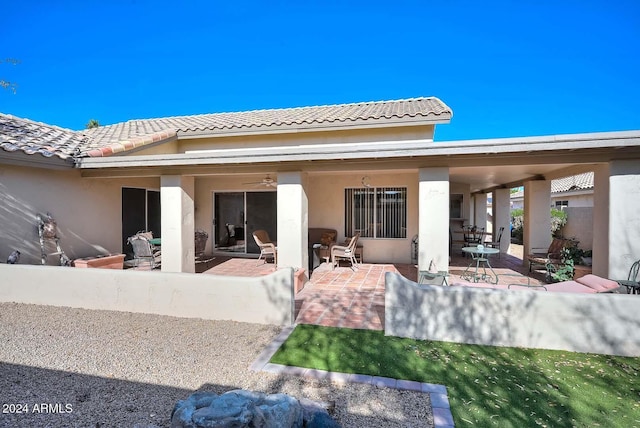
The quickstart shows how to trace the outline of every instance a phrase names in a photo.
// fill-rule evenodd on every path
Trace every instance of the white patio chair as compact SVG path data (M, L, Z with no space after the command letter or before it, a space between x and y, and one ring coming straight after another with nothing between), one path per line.
M356 252L357 242L360 236L360 232L357 232L351 239L348 245L344 246L334 245L331 249L331 255L332 271L335 267L337 262L341 259L346 259L350 261L352 268L357 267L358 263L356 257Z
M271 258L272 257L274 261L274 266L277 266L277 248L276 243L271 241L269 237L268 232L264 230L257 230L253 232L253 236L256 243L260 249L260 254L258 259L258 263L264 256L264 264L267 260L267 257Z

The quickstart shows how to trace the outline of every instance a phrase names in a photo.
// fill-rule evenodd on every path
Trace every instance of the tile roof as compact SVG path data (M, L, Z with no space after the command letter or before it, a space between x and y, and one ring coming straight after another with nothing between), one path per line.
M404 123L427 118L450 120L452 113L451 109L435 96L409 99L320 106L234 112L135 120L79 131L73 131L0 113L0 148L8 152L21 151L27 154L39 153L48 157L56 156L62 159L81 157L100 157L122 152L184 134L197 133L214 135L238 132L265 132L292 129L320 129L332 126L342 126L394 121Z
M294 128L310 129L363 123L369 121L418 118L434 117L435 118L450 119L452 113L450 108L434 96L413 99L305 107L208 114L150 119L132 120L122 123L95 128L83 132L99 144L111 144L134 136L145 135L167 129L175 130L178 134L197 133L225 134L231 132L261 132Z
M86 137L74 131L0 113L0 148L7 152L22 152L29 155L38 154L48 158L57 157L64 160L69 159L80 153L87 141Z
M585 190L594 188L594 172L588 172L559 179L553 179L551 182L551 194L576 190ZM515 199L524 197L524 193L523 190L518 190L517 192L511 193L510 198Z
M581 190L592 189L594 186L594 173L592 172L585 173L563 178L559 179L552 180L551 185L551 193L556 193L569 191L576 190Z

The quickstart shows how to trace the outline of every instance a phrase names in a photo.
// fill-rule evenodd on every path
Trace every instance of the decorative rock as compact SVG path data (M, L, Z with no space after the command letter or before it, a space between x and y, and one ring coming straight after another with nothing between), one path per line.
M244 427L287 428L339 428L338 424L331 417L323 406L309 400L303 400L303 404L296 399L285 394L275 394L269 395L262 393L243 390L233 390L220 395L210 392L196 392L187 398L176 403L171 416L171 428L240 428Z

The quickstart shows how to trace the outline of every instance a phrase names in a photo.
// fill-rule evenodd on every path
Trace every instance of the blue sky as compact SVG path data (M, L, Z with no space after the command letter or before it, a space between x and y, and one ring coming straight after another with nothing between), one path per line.
M18 83L17 92L0 91L0 112L73 129L82 129L91 117L106 125L130 119L435 96L443 100L455 112L451 123L437 128L436 141L640 129L640 1L449 1L368 1L250 2L186 1L182 2L137 0L112 2L25 0L4 3L0 26L1 58L17 58L22 62L15 66L0 63L0 78Z

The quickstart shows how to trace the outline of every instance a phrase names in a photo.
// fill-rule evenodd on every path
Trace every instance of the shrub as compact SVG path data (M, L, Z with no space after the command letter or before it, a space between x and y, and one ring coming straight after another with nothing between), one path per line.
M523 222L524 218L522 209L515 209L511 211L511 223L513 227L511 233L511 235L516 241L521 243L523 240Z
M567 223L567 213L563 211L552 208L551 211L551 235L555 237L560 237L562 234L562 229ZM524 214L523 209L515 209L511 211L511 219L513 227L511 234L511 236L519 242L523 242L523 230Z
M553 208L551 210L551 230L552 236L557 237L562 237L562 229L567 223L567 212Z

